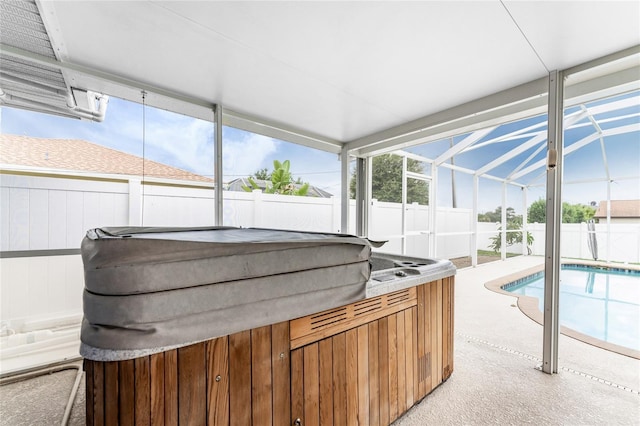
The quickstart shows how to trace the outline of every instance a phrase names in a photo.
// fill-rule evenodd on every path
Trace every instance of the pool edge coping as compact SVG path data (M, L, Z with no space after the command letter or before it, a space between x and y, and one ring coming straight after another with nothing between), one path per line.
M531 276L544 271L544 264L532 267L508 274L485 283L484 287L489 290L497 293L517 298L517 306L523 314L538 324L543 325L544 314L538 309L538 298L524 295L518 295L501 288L503 286L517 280ZM580 341L584 343L626 356L640 360L640 351L635 350L601 340L561 325L560 332L569 337ZM560 263L571 265L592 266L604 268L627 269L636 271L640 270L640 267L633 265L625 265L621 268L622 264L612 264L603 262L572 259L563 259Z

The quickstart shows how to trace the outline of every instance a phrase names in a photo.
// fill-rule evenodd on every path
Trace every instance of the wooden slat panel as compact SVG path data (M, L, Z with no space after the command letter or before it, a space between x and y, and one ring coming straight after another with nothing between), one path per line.
M455 326L454 328L455 316L455 277L448 277L450 288L450 301L449 305L450 309L450 331L451 333L449 350L450 354L449 356L450 368L451 374L454 369L454 334Z
M300 419L303 426L305 424L304 407L304 383L303 379L304 371L304 362L303 349L296 349L296 350L291 351L291 414L292 421L289 423L293 424L294 419Z
M95 425L100 426L104 425L105 418L104 409L104 401L105 397L104 392L104 362L94 362L93 373L93 386L94 408L94 418L93 420Z
M375 310L368 310L370 300L353 303L342 307L307 316L291 321L291 348L293 349L363 325L369 322L401 311L416 305L416 292L414 287L385 295L379 296L380 301ZM318 325L318 317L323 318L335 319L335 323L328 320L321 322L322 325ZM336 310L343 310L342 314L336 317Z
M358 347L357 330L352 328L345 333L346 339L346 374L347 424L350 425L356 425L358 420L358 377L357 354Z
M178 349L178 416L180 425L201 425L205 423L207 418L207 414L206 397L207 393L206 376L206 366L204 348L204 343L197 344L183 347Z
M177 349L165 351L165 399L165 425L178 425L178 419L178 356Z
M346 385L347 381L346 374L346 333L340 333L332 338L333 342L333 372L334 394L334 425L347 425L347 389Z
M425 377L426 375L424 361L427 350L426 341L426 315L425 292L425 285L421 285L417 287L417 299L418 303L416 309L416 318L417 328L416 332L417 340L417 365L418 369L417 374L418 380L416 400L421 400L427 393Z
M319 370L318 343L314 343L308 345L303 348L304 367L304 378L303 382L304 386L304 426L317 426L320 424L319 401Z
M413 396L414 402L418 402L420 399L419 381L418 346L418 311L417 307L414 307L409 310L412 312L413 330L413 347L414 345L413 354Z
M414 374L415 350L413 337L414 333L413 326L413 307L404 311L404 324L405 328L404 330L405 352L405 369L406 373L405 386L406 403L404 405L406 409L410 408L414 402Z
M273 423L275 426L280 425L287 425L291 423L291 411L290 359L289 348L290 343L289 328L289 322L285 321L272 326L272 361L273 383Z
M165 409L164 405L165 399L165 382L164 359L164 353L150 355L150 390L151 412L151 423L154 425L165 425Z
M225 336L206 342L207 370L207 416L208 424L212 425L221 426L229 425L229 388L228 337Z
M320 374L319 378L320 416L320 425L333 425L333 375L333 339L324 339L319 342L319 370Z
M150 383L149 356L138 358L134 359L135 381L135 425L150 425Z
M254 425L272 425L272 382L271 359L271 326L265 326L251 330L251 385L252 417Z
M436 345L437 361L437 376L436 380L437 384L434 387L442 383L443 377L443 303L443 280L441 279L437 281L436 288L437 288L436 293L437 301L436 299L437 337Z
M85 421L87 426L93 426L94 422L94 407L95 403L94 394L94 377L93 373L94 369L94 361L86 359L83 362L83 366L85 373L85 396L86 400L85 407L86 405L85 414Z
M206 375L205 346L204 342L177 349L178 351L178 399L179 405L178 409L180 425L203 425L206 421Z
M388 325L388 318L383 318L379 320L379 347L378 352L379 374L379 390L380 412L379 417L381 426L391 424L390 419L389 382L389 370Z
M426 372L425 382L426 394L430 393L433 388L432 379L433 376L432 371L432 351L434 328L433 329L435 314L435 310L432 304L432 299L431 295L432 293L433 283L425 284L425 346L426 350L425 367L425 374Z
M395 315L397 326L396 332L397 344L397 369L398 391L398 413L401 414L405 412L407 408L406 401L406 384L407 380L406 371L406 366L405 323L404 312L400 312Z
M229 358L230 380L229 386L230 400L230 423L235 426L250 425L252 416L251 411L251 338L249 330L229 335Z
M134 390L135 382L135 375L134 360L119 361L119 424L122 426L129 426L134 424L135 416L135 394Z
M450 349L452 344L451 316L450 318L451 308L450 304L451 300L451 290L449 278L445 278L443 281L443 350L442 348L443 356L443 380L448 379L451 373L451 353Z
M374 321L368 324L369 329L368 336L368 352L369 358L368 362L369 370L368 374L369 384L369 424L372 426L379 426L380 422L380 400L379 395L380 391L379 378L379 361L378 354L379 343L378 339L379 321Z
M394 421L398 416L398 367L397 344L397 318L395 314L388 317L388 346L389 350L388 354L389 360L389 413L390 421Z
M430 391L434 389L439 384L438 379L438 353L440 350L437 345L439 332L438 325L437 295L438 291L437 282L432 282L429 287L430 299L430 342L431 378L431 384Z
M357 328L357 345L358 395L358 422L362 425L367 425L370 423L369 408L369 402L370 398L369 389L369 379L368 375L369 371L369 346L368 344L369 340L368 325L366 324Z
M104 373L105 395L104 410L105 408L105 424L109 425L118 424L118 363L114 361L112 362L104 362Z

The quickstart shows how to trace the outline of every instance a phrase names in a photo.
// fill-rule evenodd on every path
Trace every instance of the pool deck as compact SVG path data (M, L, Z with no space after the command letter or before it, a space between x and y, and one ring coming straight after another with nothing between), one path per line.
M439 387L396 422L393 426L515 424L576 425L640 425L640 360L604 350L562 335L559 342L559 374L547 375L536 369L542 358L542 326L525 316L516 306L516 297L492 292L484 284L513 272L542 265L544 258L529 256L514 258L459 270L456 279L455 302L455 357L454 372L450 379ZM59 423L75 378L73 369L0 387L0 425L45 425ZM84 425L84 379L78 391L69 424Z

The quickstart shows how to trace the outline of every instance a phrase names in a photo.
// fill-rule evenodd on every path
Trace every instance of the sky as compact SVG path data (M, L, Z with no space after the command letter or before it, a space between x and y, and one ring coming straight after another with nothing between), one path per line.
M213 177L214 159L213 150L214 125L210 122L155 108L111 97L104 122L100 123L70 119L12 108L0 107L0 129L2 133L53 138L77 138L181 168L201 175ZM223 143L224 181L250 176L262 168L272 169L273 160L290 160L293 176L336 195L340 195L340 162L337 155L228 127L223 127ZM612 183L612 199L640 199L640 131L607 137L604 142ZM455 165L475 170L527 141L538 132L546 133L546 117L538 116L500 126L476 143L481 146L455 157ZM599 179L604 179L606 175L600 141L596 140L566 157L564 171L564 182ZM563 201L585 204L606 199L607 189L606 181L564 185ZM500 182L480 178L479 212L491 211L501 204L502 188ZM455 182L456 206L464 208L472 208L472 176L456 171L453 177ZM435 158L469 135L460 135L453 138L413 147L406 150L431 159ZM620 100L634 96L636 103L615 112L627 117L616 122L604 122L601 127L606 129L617 124L640 125L640 93L618 96ZM545 169L541 168L519 181L531 185L527 194L527 205L545 196ZM438 206L452 207L452 171L440 166L438 176ZM586 118L577 122L577 127L568 129L565 134L565 148L595 131L593 126ZM493 176L506 177L536 149L537 145L489 172ZM515 208L518 215L522 212L523 190L509 185L507 192L507 205ZM483 143L524 128L530 129L517 139L484 144ZM615 114L604 112L596 116L599 120L610 118ZM545 159L546 150L542 148L533 161ZM574 108L568 110L567 115L576 112ZM633 176L632 180L616 179Z

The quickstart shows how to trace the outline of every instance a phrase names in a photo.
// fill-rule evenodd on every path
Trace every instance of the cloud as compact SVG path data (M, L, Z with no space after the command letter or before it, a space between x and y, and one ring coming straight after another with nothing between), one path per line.
M272 165L266 160L278 150L280 142L272 138L257 134L253 134L242 132L227 132L224 139L223 152L223 159L224 169L223 171L225 182L239 177L251 176L254 172L264 167L271 169Z
M163 118L163 122L155 125L148 125L145 132L145 143L150 150L148 158L159 161L200 174L209 176L213 174L215 159L213 137L214 127L212 123L202 120L185 117L180 117L168 122Z

